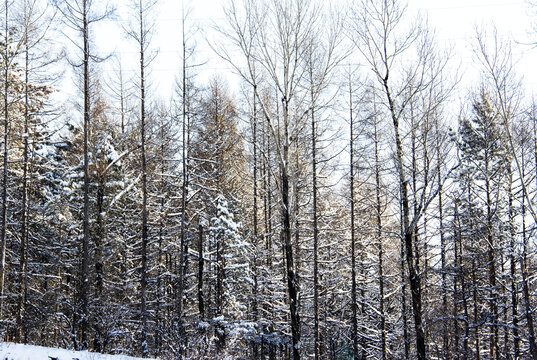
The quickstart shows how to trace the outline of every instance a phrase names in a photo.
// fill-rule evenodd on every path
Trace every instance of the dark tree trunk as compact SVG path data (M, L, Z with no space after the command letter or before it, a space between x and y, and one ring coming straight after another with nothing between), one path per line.
M88 281L89 265L89 243L90 239L89 226L89 166L88 143L90 120L90 95L89 64L90 58L88 26L87 11L87 0L83 0L83 8L82 12L83 20L83 26L82 28L84 48L83 60L84 102L84 174L83 235L81 254L81 266L79 278L79 304L78 304L80 320L80 349L87 349L88 345L87 341L88 313L88 290L89 285Z
M400 259L401 281L401 306L403 329L403 336L404 348L405 360L410 359L410 339L408 327L408 322L407 299L407 279L405 269L406 258L405 251L405 245L402 240L400 243ZM401 213L401 219L402 217L402 211ZM402 223L401 226L402 229Z
M254 282L252 292L252 314L253 320L256 324L259 320L258 297L259 292L258 275L259 240L258 235L258 186L257 181L258 171L257 148L258 144L257 135L257 112L256 87L254 86L253 90L252 129L253 157L253 235L253 239L252 243L253 249L252 269ZM253 347L253 359L258 359L258 346L254 342Z
M188 261L186 231L186 211L187 205L188 183L187 153L188 149L188 133L187 128L188 124L187 115L187 97L188 95L186 86L187 82L186 75L186 62L187 50L186 52L185 17L184 8L182 8L182 20L181 24L182 28L182 120L182 140L183 144L182 155L182 174L181 197L181 213L180 236L179 265L178 274L177 311L176 324L180 343L179 346L179 359L181 359L186 350L186 335L183 328L185 279L186 275L186 265Z
M528 329L528 340L530 348L530 355L533 360L537 360L537 347L534 324L531 305L531 300L527 268L528 244L528 237L526 225L526 203L527 195L525 187L522 188L522 208L523 252L519 260L522 280L524 303L524 311ZM535 162L537 165L537 128L535 120L533 124L534 150ZM522 169L522 176L525 177L525 166ZM524 159L522 156L522 164L524 164Z
M312 103L311 108L311 127L312 163L312 189L313 201L312 205L313 217L313 266L314 306L314 359L318 360L320 356L319 331L319 277L318 254L318 238L319 232L318 225L317 202L317 168L316 129L315 110L313 85L312 85L310 94ZM310 79L313 83L313 76L310 64Z
M203 287L204 281L203 277L204 267L204 255L203 232L203 227L200 221L198 225L198 284L197 288L198 292L198 308L201 321L205 318L204 298Z
M25 57L25 77L24 100L24 133L23 168L22 191L22 204L21 235L20 252L19 275L20 279L19 284L19 298L17 312L17 332L16 341L26 343L26 325L25 321L27 290L27 275L26 271L27 261L28 231L28 196L29 146L29 77L29 46L28 31L25 31L24 39ZM25 3L25 11L24 16L26 25L29 21L27 3Z
M145 132L146 120L145 101L146 103L145 82L145 48L146 44L145 39L143 1L139 0L139 17L140 75L140 133L141 139L142 181L142 212L141 216L142 226L141 261L140 296L140 312L142 329L141 338L141 350L144 357L148 357L149 351L147 340L148 334L148 326L147 295L148 247L149 240L148 227L147 198L147 174L146 151L146 136Z
M357 295L356 260L355 220L354 183L355 178L354 171L354 128L353 107L352 86L350 77L349 79L349 88L350 132L350 139L349 143L350 147L350 162L349 166L350 174L350 213L351 235L351 297L352 333L353 355L354 359L358 359L358 335L357 312Z
M513 330L514 359L520 359L520 338L518 326L519 326L518 301L518 284L516 272L515 246L516 232L515 215L513 187L512 170L510 165L508 169L509 183L509 226L510 248L510 252L509 256L510 262L511 292L512 320L513 325L512 332Z
M103 302L102 296L103 292L104 276L103 253L103 242L105 239L105 233L104 220L102 214L103 211L105 179L101 177L98 182L97 197L97 210L96 214L97 218L97 230L94 234L95 248L95 297L94 301L101 306L97 306L96 312L98 316L104 318L104 315L101 309ZM101 329L97 326L100 324L94 324L95 328L93 350L97 352L103 352L102 334Z
M412 306L416 339L416 347L418 360L426 360L426 343L422 320L422 293L420 277L416 269L417 259L414 259L414 239L416 235L416 221L410 221L410 204L408 192L408 183L404 171L402 142L399 130L399 119L396 114L395 104L392 98L388 82L388 74L382 81L383 82L393 123L396 146L396 160L398 171L401 201L403 230L402 239L405 247L407 268L410 285Z
M0 239L0 317L3 317L4 303L4 290L6 270L7 222L7 193L8 171L8 154L9 114L9 100L8 96L9 92L9 45L8 4L7 0L5 2L5 32L4 75L4 135L3 168L2 201Z
M288 172L289 160L289 135L288 131L289 121L289 100L285 98L283 100L284 110L284 126L283 161L280 165L281 193L281 199L282 223L283 227L282 232L282 240L285 258L287 284L289 300L290 314L290 320L292 339L292 356L293 360L300 360L300 322L298 308L298 286L294 263L293 250L291 239L291 220L289 194L289 176Z
M378 251L378 270L379 292L379 308L381 337L380 341L381 349L381 360L387 360L387 355L386 323L385 306L384 298L385 294L384 269L383 261L384 253L382 234L383 225L382 222L381 185L380 162L379 139L378 132L378 124L376 114L376 102L374 111L375 115L374 122L374 135L375 157L375 170L376 202L377 241Z

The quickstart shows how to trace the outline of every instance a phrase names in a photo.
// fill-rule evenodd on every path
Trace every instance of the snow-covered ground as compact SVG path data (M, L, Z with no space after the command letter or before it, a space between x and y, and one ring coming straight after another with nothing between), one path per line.
M76 351L61 349L11 343L0 342L0 359L3 360L140 360L142 359L121 355L110 355L93 353L86 351Z

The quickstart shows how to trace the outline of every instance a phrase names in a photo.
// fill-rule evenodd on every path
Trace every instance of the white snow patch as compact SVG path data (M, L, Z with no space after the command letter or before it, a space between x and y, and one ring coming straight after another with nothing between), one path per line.
M112 355L93 353L86 351L77 351L61 349L11 343L0 342L0 359L5 360L49 360L53 359L62 360L70 360L74 359L83 360L141 360L140 358L136 358L123 355ZM148 360L152 359L144 359Z

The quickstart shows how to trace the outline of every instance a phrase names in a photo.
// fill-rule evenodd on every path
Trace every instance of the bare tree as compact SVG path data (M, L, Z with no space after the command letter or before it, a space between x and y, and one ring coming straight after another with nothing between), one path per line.
M0 212L0 314L3 317L5 292L7 237L8 228L8 183L9 163L10 127L13 117L11 108L17 96L11 88L14 77L14 68L17 59L23 49L25 37L23 31L21 36L17 38L14 34L19 35L13 32L12 15L9 10L13 7L12 1L4 0L4 25L3 23L4 41L1 57L3 68L3 89L4 93L3 102L3 140L2 199L2 206Z
M323 99L323 95L329 90L331 79L336 67L344 58L344 54L338 50L341 40L341 33L342 23L335 12L330 23L317 20L318 28L328 32L327 36L321 36L320 32L313 33L304 50L306 77L306 84L309 94L309 110L311 133L311 177L313 236L313 254L314 330L314 359L318 360L321 355L320 342L319 303L319 264L318 255L319 249L318 198L319 186L318 179L319 145L323 123L318 120L319 114L327 107L329 100ZM351 124L352 128L352 92L351 94Z
M501 41L495 27L492 31L492 40L488 42L486 33L482 30L476 29L476 38L474 52L483 72L484 85L491 91L492 105L501 120L504 134L507 140L510 156L515 165L518 179L522 187L522 193L526 201L523 207L528 212L536 223L537 217L532 199L530 198L527 181L524 175L524 166L517 151L515 139L513 135L513 123L520 114L520 105L522 97L521 90L521 81L517 76L512 55L511 43L507 41ZM530 352L533 359L537 359L537 345L533 325L532 313L527 311L525 315L528 325L528 338L530 345ZM522 258L520 263L524 285L525 267ZM513 337L518 340L517 327L513 327ZM514 297L512 306L515 306L516 300ZM513 270L514 263L512 258L511 266ZM524 302L530 302L527 297ZM509 173L513 173L511 168Z
M51 52L44 51L43 46L47 46L48 32L52 21L48 7L43 8L38 5L37 0L24 0L22 11L23 41L22 50L24 58L24 80L23 111L24 123L23 127L22 182L22 197L19 268L19 298L17 308L17 331L16 340L19 342L27 340L27 334L25 320L27 293L27 265L29 212L29 197L28 190L30 183L30 128L32 120L36 117L36 110L32 104L36 98L34 92L42 90L46 95L50 91L44 83L53 78L48 71L49 65L57 61L57 57L51 56ZM44 76L36 75L40 72L45 72ZM33 84L33 81L38 81L42 84Z
M354 26L350 35L356 45L357 49L371 68L372 74L385 98L384 105L392 124L394 140L394 155L401 205L402 217L401 241L403 240L411 294L412 308L416 338L416 347L418 359L423 360L427 358L427 344L424 331L422 281L418 268L419 260L414 253L418 225L428 206L439 192L439 188L433 188L426 181L420 191L414 186L414 193L410 193L411 186L407 173L406 154L408 150L404 143L403 115L409 113L411 104L415 102L420 94L429 89L433 84L442 80L440 76L445 65L445 59L437 58L430 35L426 27L418 22L414 22L405 30L405 8L398 0L388 1L362 1L352 14ZM401 56L409 56L412 61L402 61ZM413 197L416 205L413 212L410 206ZM416 51L413 57L411 50Z
M290 186L292 181L290 147L297 138L298 124L303 120L303 116L294 117L294 110L304 72L302 53L310 40L316 24L316 8L313 3L301 0L295 0L260 2L253 0L241 2L231 1L225 12L229 29L219 29L226 40L239 50L244 57L244 63L237 63L232 55L224 46L218 47L217 53L233 67L255 90L255 96L268 125L269 130L276 147L279 171L278 182L281 217L281 237L284 251L289 304L293 360L298 360L300 356L300 322L298 304L298 284L291 236L292 232L291 225L292 209L290 195ZM281 104L280 112L275 114L267 100L260 92L262 75L269 87L276 87Z
M135 27L128 31L129 36L137 43L139 54L139 109L141 152L142 202L141 217L141 225L142 229L141 240L141 259L140 282L140 315L142 328L141 331L141 349L144 357L148 356L149 352L148 342L148 317L147 300L149 236L148 213L147 164L146 146L147 108L148 97L147 92L147 67L152 59L148 51L153 24L147 20L147 14L155 4L155 0L143 1L145 0L134 0L133 3L137 18Z
M355 129L354 107L352 83L352 79L349 72L349 146L350 162L349 166L350 206L351 246L351 305L352 317L351 324L352 328L351 333L352 333L353 353L354 358L358 358L358 345L357 302L357 289L356 266L356 257L355 212L355 169L354 160L355 137L354 133Z
M99 13L94 11L94 2L90 0L72 0L66 1L54 0L53 3L62 15L64 24L80 36L80 43L73 40L73 42L81 53L80 62L75 61L71 63L77 68L82 68L83 90L84 158L84 167L83 234L81 248L80 268L78 277L79 287L75 314L81 318L75 321L80 333L78 348L85 350L88 346L87 338L88 318L88 302L89 282L88 278L89 268L89 244L90 240L89 227L89 169L88 140L91 117L91 75L90 67L92 61L102 60L91 51L90 26L95 23L106 18L112 13L112 9L107 6Z

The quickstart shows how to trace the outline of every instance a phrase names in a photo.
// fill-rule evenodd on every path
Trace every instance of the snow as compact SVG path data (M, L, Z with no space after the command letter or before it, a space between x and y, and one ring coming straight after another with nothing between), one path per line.
M48 144L42 144L35 152L36 152L36 154L44 158L53 157L56 153L56 148L54 145Z
M75 359L82 360L140 360L140 358L136 358L123 355L109 355L96 353L92 353L87 351L77 351L61 349L11 343L0 342L0 359L5 360L49 360L53 359L62 360L71 360Z

